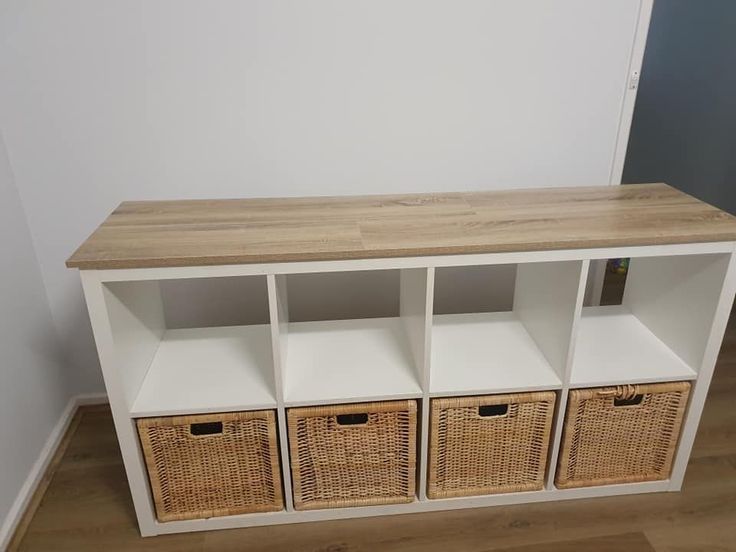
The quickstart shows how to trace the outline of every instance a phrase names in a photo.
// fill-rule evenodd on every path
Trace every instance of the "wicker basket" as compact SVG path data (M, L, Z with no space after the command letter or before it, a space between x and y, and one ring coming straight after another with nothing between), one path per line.
M398 401L289 409L287 415L295 509L300 510L413 502L415 495L416 460L416 400Z
M276 417L273 411L262 411L137 419L138 430L148 471L158 520L167 521L282 510L283 503L276 435Z
M433 399L431 403L431 424L427 494L430 499L537 490L543 489L548 447L556 394L552 391L473 397Z
M581 487L668 479L690 388L689 382L583 389L570 391L555 486L561 488Z

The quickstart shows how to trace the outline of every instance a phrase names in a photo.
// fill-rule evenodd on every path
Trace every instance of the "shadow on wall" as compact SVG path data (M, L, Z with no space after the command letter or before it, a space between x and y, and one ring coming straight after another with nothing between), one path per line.
M706 3L689 0L655 0L623 177L625 183L663 181L732 213L736 213L736 4L733 0L710 0Z

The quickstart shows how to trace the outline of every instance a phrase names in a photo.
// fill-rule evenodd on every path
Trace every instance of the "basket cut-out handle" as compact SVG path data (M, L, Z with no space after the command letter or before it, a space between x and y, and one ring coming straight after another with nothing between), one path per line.
M368 421L368 413L357 413L355 414L341 414L336 416L336 420L338 425L345 426L366 425Z
M636 406L642 404L644 395L642 394L637 394L630 398L614 398L614 406L618 407L621 406Z
M614 388L610 388L598 390L596 394L600 397L613 397L615 401L632 401L641 395L638 385L625 384L617 386ZM630 404L638 404L642 401L638 398L638 402L634 402Z
M496 417L503 416L507 414L509 409L509 404L496 404L494 405L482 405L478 407L478 415L481 417Z
M206 422L196 423L190 424L190 433L195 436L223 434L223 423L220 421L217 422Z

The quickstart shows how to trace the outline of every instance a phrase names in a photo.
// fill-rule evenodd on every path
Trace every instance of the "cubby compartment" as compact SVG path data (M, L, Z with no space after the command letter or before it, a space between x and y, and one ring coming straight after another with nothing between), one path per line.
M669 477L688 400L691 384L687 381L642 385L632 385L570 390L555 484L559 488L569 488L663 480Z
M231 278L212 278L192 280L110 282L103 285L105 301L114 337L114 349L127 402L133 417L158 416L275 408L276 402L266 279L265 275Z
M283 509L283 497L280 473L275 410L200 415L146 418L137 420L137 427L148 474L157 519L163 522L260 512L269 512Z
M429 465L427 495L430 499L543 490L551 428L554 415L556 395L554 391L451 398L431 399Z
M297 274L275 278L274 301L278 307L282 376L284 384L284 398L287 406L420 397L422 392L420 385L425 331L425 313L427 281L427 269L408 269L383 271Z
M327 406L292 408L287 410L288 429L294 502L295 509L300 510L407 503L415 500L417 412L417 403L413 400L404 400Z
M656 257L632 257L630 261L621 305L587 306L582 309L571 374L571 386L580 387L696 379L711 332L729 261L730 254L700 254Z
M430 392L432 396L451 395L464 395L557 389L561 387L571 338L582 271L582 261L564 261L481 267L439 268L435 272L434 311L432 328ZM459 311L456 305L465 305L465 311ZM480 306L471 311L469 306L474 304Z

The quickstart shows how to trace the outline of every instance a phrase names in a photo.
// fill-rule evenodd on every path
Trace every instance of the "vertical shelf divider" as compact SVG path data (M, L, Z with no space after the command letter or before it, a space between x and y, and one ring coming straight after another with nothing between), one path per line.
M426 501L426 483L428 459L429 410L430 406L429 396L432 322L434 290L434 268L402 269L400 277L400 313L411 347L415 365L415 372L420 383L422 394L418 435L418 496L420 501Z
M291 467L289 450L285 403L284 399L286 362L288 347L288 302L286 282L286 275L267 274L268 299L272 347L272 359L273 377L277 403L277 415L279 442L281 455L281 464L285 506L287 511L294 511L291 476Z
M561 439L564 423L568 394L570 387L571 374L575 348L577 341L579 322L581 317L590 266L590 260L582 260L579 266L577 290L568 344L565 353L561 372L559 374L562 384L556 403L555 413L550 441L550 448L547 469L547 479L545 489L550 490L555 489L554 482L559 453Z

